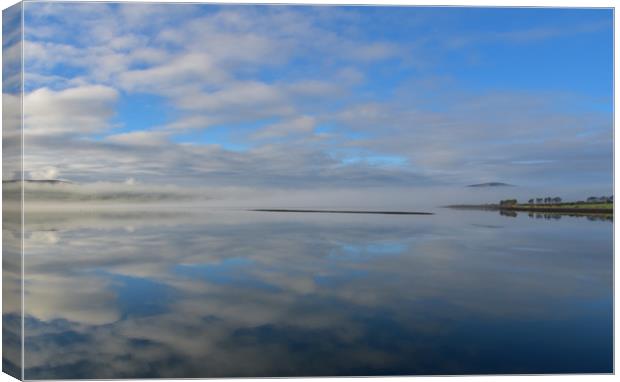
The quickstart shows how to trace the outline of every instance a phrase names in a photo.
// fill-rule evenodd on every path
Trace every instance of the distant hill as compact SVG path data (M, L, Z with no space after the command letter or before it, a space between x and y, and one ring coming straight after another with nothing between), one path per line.
M513 187L515 186L510 184L499 182L487 182L489 183L484 183L469 185L467 187L483 188L486 187Z
M3 180L3 190L5 194L13 193L14 197L23 190L26 198L30 202L97 202L120 203L153 202L185 201L196 200L207 200L207 196L189 190L176 187L162 186L155 189L147 185L128 185L124 183L107 183L99 182L88 184L82 184L60 179L25 179L23 184L17 179Z
M42 180L24 179L24 182L28 183L41 184L72 184L72 182L63 180ZM16 179L12 180L3 180L3 183L17 183L21 181L19 180Z

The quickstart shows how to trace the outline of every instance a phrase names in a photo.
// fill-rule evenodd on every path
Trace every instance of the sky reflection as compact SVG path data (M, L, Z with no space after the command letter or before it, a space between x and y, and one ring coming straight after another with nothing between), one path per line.
M376 375L484 373L611 372L612 362L612 224L582 219L536 220L523 215L511 219L488 212L446 211L434 216L315 216L235 211L166 212L92 216L84 224L82 215L29 213L26 237L26 378L222 377L247 376Z

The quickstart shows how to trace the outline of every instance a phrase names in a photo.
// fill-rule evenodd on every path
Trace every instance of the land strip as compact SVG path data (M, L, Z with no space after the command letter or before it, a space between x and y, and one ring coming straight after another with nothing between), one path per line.
M395 215L434 215L434 213L426 212L420 212L398 211L369 211L347 210L317 210L295 209L251 209L248 211L265 212L277 212L300 213L328 213L351 214L372 214Z

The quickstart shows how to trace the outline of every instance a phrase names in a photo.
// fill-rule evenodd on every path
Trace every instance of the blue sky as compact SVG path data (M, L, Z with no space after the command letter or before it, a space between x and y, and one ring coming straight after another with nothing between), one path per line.
M608 9L249 6L224 6L185 4L69 4L41 2L25 4L26 114L32 113L25 126L33 147L44 147L26 160L33 178L47 173L81 182L134 180L147 184L177 184L255 188L282 187L290 189L443 186L458 187L475 182L500 181L536 188L577 186L586 179L589 185L600 192L611 190L612 147L613 13ZM66 159L67 151L79 156L89 153L77 166Z

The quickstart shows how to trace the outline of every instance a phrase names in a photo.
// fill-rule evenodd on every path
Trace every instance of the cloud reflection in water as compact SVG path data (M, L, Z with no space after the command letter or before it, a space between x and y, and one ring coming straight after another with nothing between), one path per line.
M316 216L235 211L194 211L181 209L155 212L30 213L26 218L26 378L198 377L582 372L611 372L612 363L612 224L569 218L556 221L532 220L525 215L510 219L485 212L444 211L436 216Z

